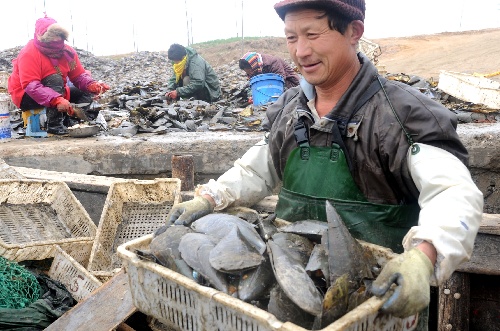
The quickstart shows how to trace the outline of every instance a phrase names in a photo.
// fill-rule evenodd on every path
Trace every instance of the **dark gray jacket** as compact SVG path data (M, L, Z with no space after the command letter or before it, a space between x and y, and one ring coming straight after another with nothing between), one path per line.
M370 202L390 204L410 203L417 200L419 194L410 175L406 160L409 144L407 139L390 106L384 91L381 89L363 105L349 123L351 137L343 139L353 166L352 174L358 186ZM393 105L400 120L415 142L419 142L441 148L453 154L466 164L468 155L456 132L457 119L455 114L439 103L424 95L419 90L402 83L388 80L384 87L389 99ZM303 116L308 127L311 144L317 146L330 146L332 121L324 119L315 125L306 102L315 95L311 85L288 89L267 111L267 122L263 125L270 131L268 140L274 165L278 174L282 178L288 156L293 149L297 147L294 136L294 126L298 116ZM373 64L360 52L358 56L363 66L348 89L328 116L331 120L345 121L359 98L377 76L377 71Z

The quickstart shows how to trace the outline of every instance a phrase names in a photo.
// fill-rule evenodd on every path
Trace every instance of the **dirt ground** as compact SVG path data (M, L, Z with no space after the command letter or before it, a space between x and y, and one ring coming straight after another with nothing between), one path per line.
M382 53L379 59L379 64L384 66L389 73L402 73L418 75L426 79L438 78L440 70L454 71L471 74L475 73L486 74L500 71L500 63L499 59L500 53L500 29L483 30L455 33L447 33L401 38L392 38L371 40L380 45Z
M370 39L381 47L378 65L389 73L402 73L419 76L425 79L438 79L440 70L454 71L471 74L475 73L486 74L500 71L500 29L492 29L451 33L444 33L400 38ZM214 67L237 59L246 52L250 50L277 55L281 57L289 59L285 38L270 38L255 40L246 40L218 46L197 48L202 56L208 60ZM500 81L500 74L493 78Z

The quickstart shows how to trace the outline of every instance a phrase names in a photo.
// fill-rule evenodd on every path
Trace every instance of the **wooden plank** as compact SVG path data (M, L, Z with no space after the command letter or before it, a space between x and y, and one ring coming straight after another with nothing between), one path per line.
M133 304L128 281L128 277L123 269L95 291L86 299L80 302L70 310L64 314L47 328L44 330L51 331L70 330L74 331L99 330L114 330L136 311L136 309ZM121 326L126 328L126 325Z
M490 275L500 275L500 236L496 235L479 233L476 238L471 258L469 261L460 265L457 271L481 274Z
M479 233L492 234L496 235L500 235L500 214L491 214L483 213L482 221L480 225Z
M448 281L439 287L438 302L439 311L438 314L438 331L447 331L452 330L469 331L469 315L470 293L470 288L469 275L465 273L454 272Z

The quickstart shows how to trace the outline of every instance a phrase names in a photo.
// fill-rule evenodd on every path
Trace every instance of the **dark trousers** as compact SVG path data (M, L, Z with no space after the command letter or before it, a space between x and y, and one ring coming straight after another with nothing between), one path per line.
M59 112L55 107L47 107L47 129L52 131L57 130L64 130L68 127L78 123L79 122L77 118L68 116L66 112ZM66 93L62 76L58 74L54 74L44 78L41 82L43 85L50 88L64 96ZM89 104L92 103L92 96L90 93L84 92L73 86L70 89L70 102L77 104L85 103ZM29 110L39 108L43 108L44 106L39 104L26 93L25 93L21 101L20 108L22 110ZM91 120L94 120L97 116L97 112L88 111L85 108L90 108L89 106L82 109L84 109Z

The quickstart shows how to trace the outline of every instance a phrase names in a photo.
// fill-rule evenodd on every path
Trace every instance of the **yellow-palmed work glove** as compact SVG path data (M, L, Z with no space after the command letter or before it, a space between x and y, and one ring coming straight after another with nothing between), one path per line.
M213 212L214 208L210 202L206 199L202 197L195 197L194 199L189 201L183 202L173 206L167 217L166 225L183 225L188 226L194 221L204 216Z
M402 318L416 314L428 306L430 299L430 278L434 269L430 259L423 252L416 248L414 248L394 258L385 265L377 279L373 282L371 292L377 296L382 296L390 289L393 284L397 284L393 293L384 304L381 309L384 312Z

